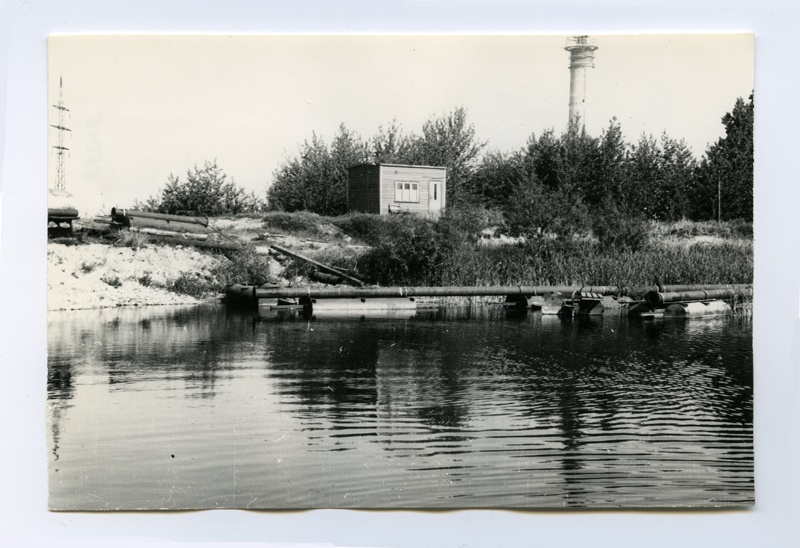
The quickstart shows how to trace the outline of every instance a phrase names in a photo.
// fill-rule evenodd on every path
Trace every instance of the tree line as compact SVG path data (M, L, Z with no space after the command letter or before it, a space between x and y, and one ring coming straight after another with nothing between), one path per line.
M590 136L577 121L560 134L551 129L530 137L524 146L508 152L487 150L488 143L479 139L464 107L426 121L420 133L406 133L395 120L366 140L342 124L329 144L315 133L299 147L298 155L283 162L275 171L264 201L241 190L214 162L188 171L185 181L171 175L161 194L136 206L167 213L213 214L254 212L265 209L290 212L305 211L334 216L347 212L347 167L359 163L393 163L447 167L447 203L450 208L479 205L502 213L512 232L529 234L582 228L598 216L621 215L630 218L669 221L684 219L701 220L753 220L753 131L754 103L752 93L747 100L741 99L721 119L726 134L708 147L699 162L684 141L663 134L659 137L643 134L636 143L625 142L619 122L613 118L599 136Z
M478 139L463 107L425 122L421 134L406 134L396 122L380 129L371 139L365 140L342 124L329 147L318 134L301 145L299 155L281 165L274 173L274 181L267 194L267 206L273 210L294 211L305 210L325 215L338 215L347 211L347 166L359 163L395 163L444 166L448 168L447 200L450 207L472 204L499 210L519 223L526 217L546 231L553 222L577 222L588 213L612 209L622 214L655 220L672 221L685 218L695 220L736 219L753 220L753 94L746 102L738 98L732 110L721 118L726 134L708 147L699 163L683 140L673 139L665 133L658 137L643 134L636 143L625 143L619 122L614 118L599 136L590 136L577 121L559 135L551 129L530 137L524 147L508 152L486 151L487 142Z

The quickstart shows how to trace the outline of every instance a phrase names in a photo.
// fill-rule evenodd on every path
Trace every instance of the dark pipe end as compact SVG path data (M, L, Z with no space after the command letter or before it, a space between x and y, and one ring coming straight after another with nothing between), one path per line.
M663 299L661 294L657 291L650 291L646 293L645 298L646 301L651 307L655 307L663 304Z

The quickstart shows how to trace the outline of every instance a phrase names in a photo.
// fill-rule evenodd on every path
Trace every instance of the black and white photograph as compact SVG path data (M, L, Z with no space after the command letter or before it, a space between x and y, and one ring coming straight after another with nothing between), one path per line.
M755 35L749 32L724 33L295 35L51 34L47 46L47 327L46 422L48 509L54 512L217 509L749 509L756 505L753 361Z

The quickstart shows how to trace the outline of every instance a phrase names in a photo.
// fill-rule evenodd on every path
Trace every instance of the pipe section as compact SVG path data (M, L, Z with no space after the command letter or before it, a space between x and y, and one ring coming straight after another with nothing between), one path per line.
M175 222L191 224L197 224L206 227L210 224L207 217L187 216L157 213L133 210L120 210L112 207L111 214L112 219L119 216L123 217L149 219L171 222Z
M667 292L652 291L647 293L645 297L647 303L652 307L660 306L668 303L689 302L730 299L736 297L746 297L751 298L753 294L752 287L742 288L714 289L702 290Z
M530 296L557 293L571 294L586 288L579 286L520 286L456 287L387 287L365 288L296 287L292 288L256 288L256 298L278 298L299 297L322 298L364 298L387 297L444 297L467 296L502 296L517 295ZM617 293L617 288L613 286L593 286L592 291L596 293L613 294Z

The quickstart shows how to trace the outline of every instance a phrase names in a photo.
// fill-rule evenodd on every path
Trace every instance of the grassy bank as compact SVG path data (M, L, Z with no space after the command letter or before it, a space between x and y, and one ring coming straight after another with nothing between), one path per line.
M506 229L489 213L476 209L449 213L436 221L407 215L383 216L356 214L330 218L304 213L295 214L273 213L264 218L264 226L272 231L293 231L339 243L312 255L315 259L343 269L370 282L385 285L509 285L522 284L555 285L561 284L602 285L751 283L753 274L752 224L738 222L724 223L704 222L652 223L621 219L596 220L592 229L580 234L527 234L523 240L509 245L483 237L487 228L501 235ZM291 267L293 274L307 274L308 266L297 264ZM342 238L366 244L367 248L351 249ZM342 234L325 233L318 228L325 225L336 226Z
M335 218L305 213L271 213L262 218L231 218L214 220L222 233L243 245L241 251L215 252L153 242L142 233L122 232L111 246L102 238L75 238L48 246L49 307L53 309L86 308L127 305L188 303L218 297L229 283L260 284L268 282L306 286L313 267L302 261L282 259L284 264L265 254L269 245L280 244L326 264L333 265L372 284L416 286L459 285L617 285L751 283L753 274L752 225L744 223L643 223L615 218L578 233L536 233L517 238L496 214L476 209L449 213L437 221L408 215L384 216L351 214Z

